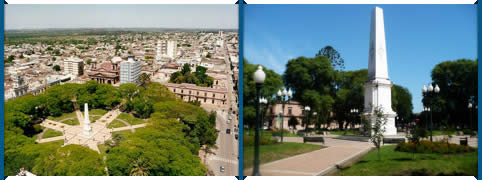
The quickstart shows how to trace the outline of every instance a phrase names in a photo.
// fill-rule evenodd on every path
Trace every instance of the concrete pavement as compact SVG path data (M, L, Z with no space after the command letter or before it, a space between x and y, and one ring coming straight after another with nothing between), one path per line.
M325 144L326 148L310 152L263 164L260 167L261 175L266 176L308 176L323 175L338 164L348 160L346 159L352 157L358 154L366 152L373 148L372 144L368 142L353 141L329 138L325 138ZM295 142L302 143L302 137L284 137L285 142ZM252 168L244 170L244 175L252 175ZM317 144L316 142L311 144Z

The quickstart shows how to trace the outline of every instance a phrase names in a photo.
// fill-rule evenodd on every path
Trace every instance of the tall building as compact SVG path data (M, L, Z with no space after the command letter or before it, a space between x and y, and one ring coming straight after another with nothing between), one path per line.
M168 40L160 41L160 39L157 43L156 60L158 60L158 61L163 57L171 58L172 59L176 57L177 53L177 41L173 40Z
M72 57L69 58L65 60L64 61L64 72L67 74L71 74L77 76L83 75L83 68L84 70L83 60L78 58Z
M120 64L120 82L121 84L128 83L132 83L136 84L141 72L141 65L140 61L135 61L133 56L129 56L127 61L122 61Z
M175 58L177 54L177 41L167 41L167 51L166 53L167 57L171 58Z

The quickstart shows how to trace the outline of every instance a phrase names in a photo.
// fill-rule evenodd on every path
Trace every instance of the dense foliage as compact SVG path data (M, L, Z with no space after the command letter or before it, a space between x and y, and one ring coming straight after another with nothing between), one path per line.
M256 86L253 77L253 75L259 65L250 64L246 59L243 59L243 122L249 126L253 126L255 122L255 118L256 108L255 110L256 102ZM261 91L261 96L267 98L270 104L274 104L277 100L272 97L283 85L282 81L281 76L272 70L263 67L263 71L266 73L266 78Z
M431 75L433 82L440 86L440 93L434 97L425 95L422 101L425 106L429 106L430 102L432 102L433 120L434 126L437 127L442 126L444 121L446 121L448 125L454 127L458 126L461 128L471 128L473 129L477 127L477 122L475 117L477 117L477 110L468 108L468 104L469 102L473 104L473 108L478 104L478 92L477 94L478 85L477 74L478 60L475 61L466 59L461 59L454 61L445 61L436 65L432 71ZM423 115L421 118L426 119ZM470 120L472 115L472 123Z
M214 79L206 74L207 68L202 66L197 66L196 69L195 73L191 72L191 70L190 65L186 63L181 70L172 74L171 74L169 82L174 83L184 83L195 84L199 86L208 87L212 87Z
M84 84L72 84L56 85L47 89L45 93L36 96L30 95L20 97L5 103L5 143L4 150L5 154L4 171L5 175L15 175L23 165L26 169L40 175L105 175L104 168L109 168L108 175L204 175L206 170L197 156L199 149L204 146L208 148L214 147L217 136L217 132L215 128L216 114L207 112L198 106L183 102L179 99L164 86L158 83L149 83L144 87L131 84L124 84L117 88L104 84L100 84L94 81L90 81ZM107 159L105 165L99 154L86 147L78 146L67 146L60 148L63 142L57 141L50 143L36 144L34 140L36 136L42 129L39 125L48 116L57 117L74 111L74 100L78 104L89 103L89 109L113 109L117 107L140 118L147 118L148 125L127 136L116 134L106 150Z

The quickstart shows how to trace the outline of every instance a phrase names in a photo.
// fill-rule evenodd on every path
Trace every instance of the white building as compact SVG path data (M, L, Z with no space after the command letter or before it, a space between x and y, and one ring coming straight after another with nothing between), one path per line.
M120 82L121 84L128 83L132 83L137 84L137 81L141 73L141 65L140 61L136 61L135 62L134 57L130 56L127 61L122 61L120 64Z
M83 68L84 70L83 60L78 58L71 57L65 60L64 61L64 70L65 74L71 74L77 76L83 75Z
M162 41L158 40L156 50L156 60L159 61L163 58L169 58L174 59L177 55L177 41L173 40L166 40Z

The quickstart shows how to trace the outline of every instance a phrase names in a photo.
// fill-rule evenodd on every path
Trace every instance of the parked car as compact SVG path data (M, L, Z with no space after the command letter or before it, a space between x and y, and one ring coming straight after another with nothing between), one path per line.
M230 134L231 130L230 129L226 129L226 134Z
M238 134L235 134L235 139L238 139Z
M220 166L220 172L224 172L225 170L224 166Z

